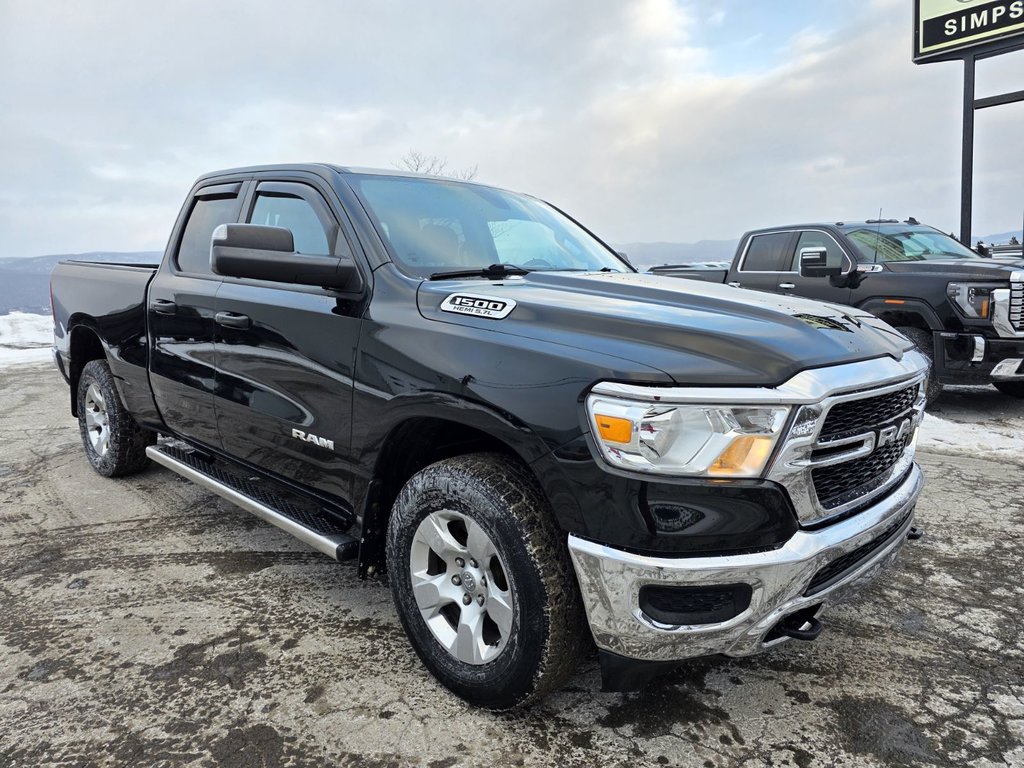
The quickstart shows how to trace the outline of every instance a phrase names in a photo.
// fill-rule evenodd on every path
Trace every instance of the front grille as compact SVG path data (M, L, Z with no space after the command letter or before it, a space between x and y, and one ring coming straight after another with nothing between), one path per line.
M822 591L838 581L849 572L855 569L877 551L892 541L914 510L910 510L897 520L886 527L884 531L867 543L832 561L815 574L804 593L805 596L810 596Z
M823 425L819 440L825 440L864 432L891 421L913 408L918 392L918 385L912 385L901 390L868 398L840 403L831 408Z
M1010 322L1014 329L1019 332L1024 332L1024 282L1012 282L1011 285L1009 315Z
M909 434L900 439L896 439L865 457L842 463L812 469L812 481L820 506L827 510L837 507L851 500L850 496L861 496L869 493L884 482L887 475L903 455L911 438ZM859 493L851 494L856 489Z

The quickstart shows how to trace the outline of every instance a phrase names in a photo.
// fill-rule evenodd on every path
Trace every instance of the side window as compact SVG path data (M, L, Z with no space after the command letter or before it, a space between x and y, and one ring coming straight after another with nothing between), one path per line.
M221 195L223 196L202 197L195 200L184 230L178 250L176 262L179 270L185 272L212 275L210 256L212 233L217 226L237 221L239 201L236 195Z
M327 233L311 204L302 198L261 193L257 196L250 220L252 224L287 228L292 232L296 251L300 253L323 255L330 253L330 248Z
M784 251L793 233L785 232L760 235L756 235L751 238L740 272L779 272Z
M827 267L842 267L844 256L843 252L834 239L824 232L810 231L802 232L796 247L791 264L790 270L796 272L800 269L799 259L801 250L808 248L827 248Z

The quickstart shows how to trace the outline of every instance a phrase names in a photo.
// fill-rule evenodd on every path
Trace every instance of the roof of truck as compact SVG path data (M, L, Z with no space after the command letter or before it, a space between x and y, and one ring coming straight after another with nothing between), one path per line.
M479 182L451 177L420 173L394 168L388 169L352 166L343 166L327 163L285 163L248 166L211 171L202 175L199 180L205 180L225 176L234 176L260 172L306 172L324 176L328 173L390 176L416 178L426 178L485 186L490 186Z

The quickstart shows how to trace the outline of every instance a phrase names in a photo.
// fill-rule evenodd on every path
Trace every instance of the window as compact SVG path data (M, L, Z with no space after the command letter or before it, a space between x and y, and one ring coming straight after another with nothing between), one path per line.
M254 224L286 228L292 232L296 252L309 254L324 255L330 252L327 234L319 218L310 203L299 197L259 194L252 212L250 223Z
M978 255L949 236L933 228L921 225L867 223L862 225L851 225L843 229L866 262L914 261L927 260L978 259Z
M747 272L779 272L784 251L791 238L793 233L786 232L752 236L740 271Z
M178 268L184 272L212 275L211 260L211 240L214 229L220 225L237 221L239 200L235 195L198 198L193 205L180 242L177 257Z
M800 252L806 248L825 248L827 252L825 264L829 267L843 267L844 253L834 239L825 232L807 231L801 233L791 264L790 271L799 272L800 268Z
M616 255L573 221L542 201L485 186L440 180L353 174L349 179L397 262L404 270L422 277L450 270L485 268L494 263L513 264L530 270L627 272L629 268Z

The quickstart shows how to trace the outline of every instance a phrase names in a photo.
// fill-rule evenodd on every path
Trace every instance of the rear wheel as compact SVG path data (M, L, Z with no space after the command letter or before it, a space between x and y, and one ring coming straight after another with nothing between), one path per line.
M532 701L561 686L574 669L586 644L582 632L586 625L563 533L556 528L549 506L528 469L515 460L498 454L476 454L444 460L425 468L410 479L396 501L388 527L387 556L392 591L399 617L414 649L431 672L449 689L473 704L493 709L505 709Z
M103 476L116 477L138 472L147 466L146 447L156 442L156 433L140 428L121 401L114 384L114 379L106 362L101 360L92 360L85 365L78 383L77 398L77 408L80 431L86 455L94 469Z
M925 384L926 399L930 403L937 399L941 393L943 388L936 375L934 360L934 345L931 332L914 327L897 327L896 329L912 341L929 363L928 375Z
M1002 393L1011 396L1019 398L1024 398L1024 382L994 382L994 386Z

